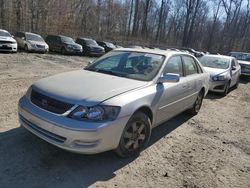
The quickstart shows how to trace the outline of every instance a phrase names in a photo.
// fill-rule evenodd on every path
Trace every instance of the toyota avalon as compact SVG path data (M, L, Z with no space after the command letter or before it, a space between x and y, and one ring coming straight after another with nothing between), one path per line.
M202 101L208 90L208 81L209 77L195 57L189 54L175 51L168 51L124 48L114 50L103 56L82 70L63 73L40 80L36 82L28 89L26 94L19 100L19 120L21 125L34 134L52 144L69 151L86 154L90 154L97 153L109 150L114 150L120 157L127 157L138 154L147 144L150 138L152 128L164 122L182 112L188 110L191 114L196 115L199 111L202 105Z

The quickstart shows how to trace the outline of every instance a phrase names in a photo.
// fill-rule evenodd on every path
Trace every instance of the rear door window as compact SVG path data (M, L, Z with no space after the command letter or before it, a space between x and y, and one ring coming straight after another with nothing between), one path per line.
M192 57L188 56L183 56L184 68L186 76L196 74L200 73L199 72L197 65L195 61Z

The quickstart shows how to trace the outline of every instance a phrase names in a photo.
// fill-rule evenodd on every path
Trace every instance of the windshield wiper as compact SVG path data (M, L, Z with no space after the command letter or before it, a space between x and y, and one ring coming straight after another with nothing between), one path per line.
M99 69L94 69L88 68L90 69L85 69L87 70L101 73L108 74L121 77L125 77L124 76L118 73L111 70Z

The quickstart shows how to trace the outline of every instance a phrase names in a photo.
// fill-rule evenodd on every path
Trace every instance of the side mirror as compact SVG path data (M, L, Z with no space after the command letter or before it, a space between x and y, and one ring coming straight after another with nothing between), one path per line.
M165 75L160 77L158 81L158 83L166 83L166 82L170 83L174 83L179 82L180 78L180 75L178 74L169 73Z
M236 66L232 66L231 70L236 70Z

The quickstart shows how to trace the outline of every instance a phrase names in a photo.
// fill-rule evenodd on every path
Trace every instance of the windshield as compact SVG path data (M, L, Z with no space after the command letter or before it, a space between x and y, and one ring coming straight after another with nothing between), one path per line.
M200 58L199 59L201 63L204 67L216 68L221 69L227 69L229 68L229 64L230 60L222 57L205 56L204 56Z
M73 43L74 44L75 43L73 39L69 37L62 36L61 38L62 42L67 43Z
M25 36L26 34L26 39L28 40L35 41L44 42L44 40L41 36L34 34L27 34L26 32Z
M11 37L10 33L9 33L5 31L0 31L0 36L7 37Z
M100 72L105 74L109 74L117 76L129 78L137 80L148 81L152 80L155 77L163 63L165 58L164 56L160 55L146 53L134 52L110 52L110 53L104 56L92 64L85 68L85 70Z
M106 45L111 48L116 48L114 45L114 44L107 42L106 41Z
M89 45L96 45L94 46L98 45L95 40L85 40L86 44Z
M234 56L237 60L246 61L250 61L250 53L242 53L240 54L236 55L238 56Z

